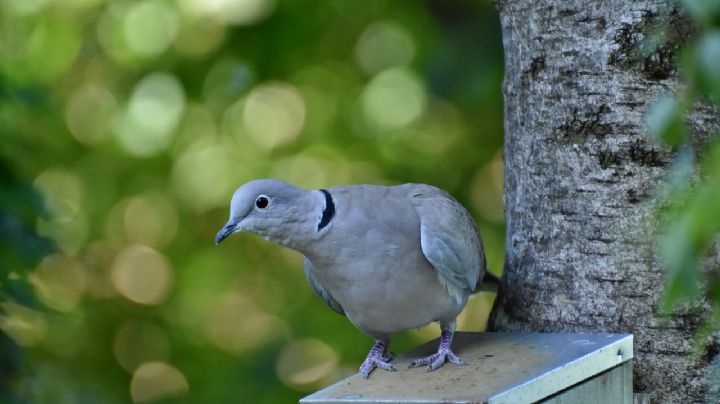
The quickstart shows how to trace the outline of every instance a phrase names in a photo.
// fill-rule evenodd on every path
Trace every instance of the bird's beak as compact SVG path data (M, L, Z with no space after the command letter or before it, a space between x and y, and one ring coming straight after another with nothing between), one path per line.
M232 219L216 234L215 241L216 245L232 234L235 230L240 221L236 219Z

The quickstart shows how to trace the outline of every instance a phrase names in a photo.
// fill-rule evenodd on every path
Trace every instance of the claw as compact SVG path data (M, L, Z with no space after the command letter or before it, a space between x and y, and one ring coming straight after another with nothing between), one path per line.
M425 365L428 365L426 369L427 373L433 371L440 367L447 361L460 366L464 365L464 361L452 352L451 348L450 348L453 332L448 330L442 330L440 346L437 352L426 357L420 358L412 362L409 368L413 368Z
M394 354L390 353L385 353L385 349L388 344L382 340L376 340L375 344L360 367L359 371L362 377L367 379L372 371L376 368L378 368L389 371L398 371L393 365L388 362L394 358Z
M387 352L382 355L382 360L386 362L390 362L396 359L397 355L395 353L391 352Z
M435 370L443 365L447 361L455 364L460 366L464 365L464 361L450 350L448 349L440 349L439 351L433 354L426 357L420 358L412 362L409 368L413 368L425 365L428 365L427 370L429 372Z

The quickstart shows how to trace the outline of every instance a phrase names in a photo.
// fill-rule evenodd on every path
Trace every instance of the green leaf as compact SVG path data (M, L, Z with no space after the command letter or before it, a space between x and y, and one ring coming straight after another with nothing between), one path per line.
M694 171L694 164L695 162L693 150L689 147L683 147L678 152L666 178L667 184L671 190L682 190L687 188L691 183L692 176Z
M720 17L720 3L716 0L683 0L682 2L684 6L690 13L694 20L709 25L718 24Z
M650 136L660 141L673 146L678 146L686 139L687 131L681 120L682 109L679 101L673 97L666 96L659 99L649 107L646 116L646 122L648 131Z
M708 147L704 154L704 157L702 163L702 171L703 175L709 176L713 176L720 181L720 133L715 134L715 141ZM715 185L720 186L720 183Z
M698 86L706 93L712 95L715 99L715 103L720 102L720 29L715 29L704 34L699 41L696 48L697 74Z
M693 246L688 233L689 231L686 221L681 221L674 224L669 231L660 241L660 254L665 264L667 273L667 283L664 297L663 306L665 311L680 301L694 301L699 295L699 275L700 267L697 259L694 254Z
M665 265L667 273L667 285L663 305L665 311L680 301L694 301L700 296L702 259L718 236L720 232L720 174L714 170L719 163L713 160L720 159L720 142L716 142L705 152L703 164L704 170L701 176L701 181L689 195L673 195L672 198L687 198L687 202L676 208L675 217L670 223L664 235L660 241L660 255Z

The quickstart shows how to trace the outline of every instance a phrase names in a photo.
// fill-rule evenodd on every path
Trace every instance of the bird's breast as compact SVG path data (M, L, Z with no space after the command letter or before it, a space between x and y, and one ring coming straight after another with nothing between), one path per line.
M393 333L404 329L420 327L430 322L447 318L454 318L461 308L438 281L437 272L421 253L420 249L408 249L396 244L372 243L372 249L368 250L363 244L361 239L355 245L338 247L335 255L331 258L314 259L309 257L315 269L314 275L318 282L340 303L349 319L360 329L370 335L381 333Z
M420 222L417 214L402 194L391 198L377 194L377 203L363 203L374 198L372 193L381 191L370 189L365 194L352 196L331 189L336 200L336 213L330 230L312 246L312 251L303 252L312 263L314 277L333 297L343 308L347 316L356 326L369 335L393 333L405 329L419 327L436 320L452 320L464 306L464 301L460 304L453 299L439 282L437 272L423 254L420 239Z

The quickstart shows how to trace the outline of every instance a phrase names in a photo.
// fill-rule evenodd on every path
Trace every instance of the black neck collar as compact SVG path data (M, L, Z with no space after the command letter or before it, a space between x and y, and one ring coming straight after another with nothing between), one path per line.
M328 225L333 217L335 213L335 206L331 195L328 191L324 189L319 190L324 194L326 203L322 215L320 223L318 225L318 231L319 231Z

